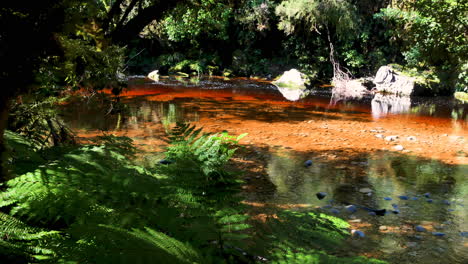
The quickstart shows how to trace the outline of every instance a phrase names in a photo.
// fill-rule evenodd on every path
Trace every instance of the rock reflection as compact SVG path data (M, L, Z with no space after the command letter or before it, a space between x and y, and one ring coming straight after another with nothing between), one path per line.
M385 116L389 114L397 114L409 112L411 105L411 101L410 97L405 96L391 95L376 94L371 103L372 112L372 116L377 119L378 118Z
M290 101L297 101L305 97L310 94L309 90L305 89L295 88L282 87L278 86L274 85L283 96L286 99Z

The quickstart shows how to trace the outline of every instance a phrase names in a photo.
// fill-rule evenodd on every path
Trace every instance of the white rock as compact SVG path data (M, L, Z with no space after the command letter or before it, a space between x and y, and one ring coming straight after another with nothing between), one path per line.
M404 150L404 147L401 145L397 145L393 147L395 150L400 151Z
M155 70L151 72L146 76L150 79L154 81L159 81L159 71L157 70Z
M399 138L398 137L397 135L393 135L385 137L385 140L388 141L395 141Z
M385 137L381 134L376 134L375 137L379 138L383 138Z
M372 189L368 188L363 188L359 189L359 192L364 193L371 193L372 191Z
M281 77L277 80L273 82L274 85L282 87L296 88L305 89L305 85L308 83L308 79L306 75L302 73L295 69L292 69L288 71L285 71Z

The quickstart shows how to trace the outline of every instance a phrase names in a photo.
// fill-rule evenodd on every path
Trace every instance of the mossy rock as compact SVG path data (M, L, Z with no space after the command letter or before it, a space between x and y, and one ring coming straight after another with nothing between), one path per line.
M458 100L462 101L464 103L468 103L468 93L466 92L455 92L454 95L454 97Z

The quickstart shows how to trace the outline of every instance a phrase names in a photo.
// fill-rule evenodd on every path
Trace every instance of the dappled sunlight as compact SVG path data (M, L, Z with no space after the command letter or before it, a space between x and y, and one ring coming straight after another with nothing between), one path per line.
M234 135L249 134L239 142L240 148L228 168L241 172L243 205L258 229L267 228L273 220L286 224L277 213L287 210L332 215L346 221L351 229L363 231L366 238L350 237L347 245L355 254L389 259L394 254L400 254L402 259L411 259L415 250L430 251L438 247L438 255L461 254L458 250L465 247L459 232L468 229L463 220L468 216L463 208L467 186L463 179L467 173L467 158L465 122L461 119L415 114L381 112L376 120L369 103L362 102L329 104L329 98L322 95L310 95L296 102L288 101L276 90L245 80L231 82L217 81L205 89L194 84L186 86L175 83L137 85L124 92L119 99L128 106L117 115L103 113L92 107L87 109L79 100L67 105L64 114L69 123L78 133L79 138L85 141L104 133L131 137L142 152L139 160L150 165L163 158L158 152L167 148L164 138L175 122L190 122L212 133L228 132ZM376 216L369 213L386 208L386 216ZM326 197L321 201L315 195L319 192L326 192ZM431 193L432 202L427 202L424 193ZM426 232L415 232L415 226L421 226ZM311 166L304 166L305 160L311 160ZM356 211L348 209L349 204L356 206ZM445 233L440 238L431 232ZM399 199L401 195L408 196L408 200ZM439 241L445 241L445 246L438 245ZM242 89L246 85L251 89Z

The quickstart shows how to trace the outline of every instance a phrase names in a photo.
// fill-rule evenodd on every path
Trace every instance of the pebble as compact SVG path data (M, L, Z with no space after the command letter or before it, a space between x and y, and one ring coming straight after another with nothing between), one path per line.
M349 205L345 207L348 212L353 213L357 211L357 207L354 205Z
M387 210L386 209L383 209L379 210L374 210L374 213L379 216L384 216L386 214Z
M429 198L430 197L430 193L424 193L423 196L426 196L424 197Z
M359 230L353 230L355 229L351 230L351 235L352 233L353 237L360 238L366 237L365 236L364 232L363 232Z
M431 233L435 236L441 237L445 236L445 233L439 232L433 232Z
M416 139L416 137L414 136L410 136L406 138L408 142L409 141L415 141Z
M326 198L327 193L323 192L319 192L317 193L316 194L317 198L320 200L322 200L325 196Z
M329 209L333 207L330 205L326 205L321 207L324 209Z
M394 214L398 214L401 212L398 210L393 210L392 213Z
M396 204L392 204L392 207L395 209L399 208L398 207L398 205Z
M385 137L385 140L388 141L396 141L398 138L398 136L394 135L390 136Z
M432 199L428 199L426 200L428 203L432 203L434 201Z
M359 189L359 192L364 193L368 193L372 192L372 189L368 188L363 188Z
M418 197L413 197L410 199L415 201L419 199Z
M408 196L403 195L399 195L401 196L397 196L402 200L408 200L409 199Z
M385 197L382 199L389 201L391 201L393 199L389 197Z
M363 221L360 219L352 219L354 220L349 220L350 223L360 223Z
M334 208L329 211L334 214L338 214L341 212L337 209Z
M451 203L447 200L443 200L442 203L446 205L451 205Z
M307 167L313 166L311 165L313 164L312 160L308 160L304 162L304 166Z
M380 225L379 230L384 231L388 229L388 227L386 226L381 226Z
M419 244L416 242L407 242L406 245L408 247L415 247Z
M377 214L374 212L368 212L368 214L372 216L376 216Z
M468 232L460 232L460 235L463 237L468 237Z
M400 151L404 150L404 147L401 145L397 145L393 147L395 150Z
M168 165L173 163L173 161L164 159L162 160L161 160L157 163L164 165Z
M425 232L426 230L427 229L422 226L419 225L415 227L415 230L418 232Z
M456 211L453 209L448 209L449 213L450 212Z

